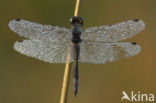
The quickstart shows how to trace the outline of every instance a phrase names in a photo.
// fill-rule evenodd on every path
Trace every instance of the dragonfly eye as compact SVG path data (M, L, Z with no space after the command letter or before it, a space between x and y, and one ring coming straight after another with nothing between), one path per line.
M83 26L83 19L80 17L72 17L70 20L70 24L74 25L78 25Z

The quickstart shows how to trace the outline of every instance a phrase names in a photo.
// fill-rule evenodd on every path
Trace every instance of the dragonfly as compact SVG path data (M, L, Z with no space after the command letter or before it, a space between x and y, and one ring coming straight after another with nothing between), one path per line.
M78 88L79 79L78 64L79 61L85 63L103 64L108 62L112 62L121 59L130 57L136 55L141 51L141 47L135 42L121 42L121 40L124 40L131 37L140 32L145 28L145 23L141 20L139 19L129 20L119 23L112 25L104 25L92 27L82 30L82 29L84 22L82 18L78 16L75 16L70 19L70 23L73 27L70 29L66 29L68 28L58 26L44 25L32 22L27 21L22 19L15 19L10 21L9 26L11 30L23 37L27 38L28 39L16 41L14 45L14 49L22 54L47 62L52 63L69 63L73 62L75 63L73 76L73 84L75 96L77 94ZM67 56L69 55L71 59L67 61Z

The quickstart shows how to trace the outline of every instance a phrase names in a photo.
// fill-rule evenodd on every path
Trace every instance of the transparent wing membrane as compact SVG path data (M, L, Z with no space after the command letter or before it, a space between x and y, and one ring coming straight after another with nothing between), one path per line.
M110 42L114 42L126 39L127 38L129 38L143 30L145 27L145 25L143 21L141 20L137 20L137 19L135 20L130 20L123 22L110 26L107 25L103 26L103 25L101 26L93 27L86 29L85 30L83 34L82 35L82 39L91 41L95 41Z
M14 49L22 54L32 57L33 57L40 60L51 63L66 63L67 55L69 52L70 56L70 61L67 62L71 62L74 61L73 58L72 45L71 43L67 43L61 44L55 42L51 43L47 42L43 42L30 40L25 40L23 41L17 41L14 45Z
M90 42L86 41L88 42L83 42L81 43L80 56L80 61L86 63L103 64L107 62L112 62L120 59L127 58L133 56L137 54L141 51L141 47L138 45L134 43L128 42L122 42L110 43L94 42Z
M63 42L66 41L70 41L72 36L72 35L69 29L62 27L47 25L43 25L36 23L30 22L25 20L19 19L14 20L10 21L9 26L11 29L12 30L17 33L21 36L31 39L34 39L44 41L55 42L59 41Z
M116 42L122 40L129 38L143 30L145 27L145 23L141 20L136 20L138 19L134 20L130 20L123 22L110 26L101 26L93 27L86 29L85 30L81 35L82 41L80 44L80 62L87 63L102 64L108 62L112 62L120 59L127 58L133 56L137 54L141 51L141 47L138 44L130 42ZM29 40L17 41L14 45L15 50L21 53L34 58L39 59L46 62L53 63L64 63L68 62L66 61L68 53L70 57L69 63L74 61L73 54L73 50L72 35L71 30L62 27L47 25L43 25L36 23L35 23L20 19L18 19L10 21L9 26L13 31L17 33L21 36L28 38Z

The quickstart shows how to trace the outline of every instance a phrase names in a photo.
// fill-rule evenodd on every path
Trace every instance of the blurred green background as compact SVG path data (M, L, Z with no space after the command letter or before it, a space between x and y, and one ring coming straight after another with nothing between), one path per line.
M79 91L77 97L74 97L72 83L72 78L70 81L68 103L121 103L122 92L123 90L129 93L132 91L136 92L139 91L142 93L154 93L156 96L156 0L82 0L80 14L84 19L85 23L84 28L99 25L113 24L130 19L138 18L143 20L146 24L145 30L132 38L128 39L128 41L135 41L142 46L142 52L136 56L130 58L117 61L116 62L98 65L92 64L86 64L80 63L80 67L79 72L80 72ZM0 3L0 103L59 103L60 99L64 70L65 64L52 64L43 62L20 54L13 50L13 43L21 38L9 29L8 24L10 20L17 18L23 18L23 19L44 24L48 24L62 26L70 28L69 19L73 16L74 12L75 4L76 0L1 0ZM125 101L124 103L129 103Z

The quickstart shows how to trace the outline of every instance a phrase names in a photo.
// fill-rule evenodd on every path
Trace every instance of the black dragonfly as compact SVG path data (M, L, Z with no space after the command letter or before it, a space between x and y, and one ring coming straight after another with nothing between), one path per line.
M98 26L89 28L82 31L82 27L84 23L82 18L80 17L75 16L70 19L70 24L72 25L72 29L71 30L63 27L47 25L43 25L36 23L31 22L21 19L17 19L10 21L9 26L13 31L17 33L21 36L29 38L25 40L21 40L17 41L14 45L14 49L22 54L47 62L52 63L70 63L75 61L74 74L73 82L74 84L74 91L76 96L78 89L79 76L78 69L78 61L85 63L103 64L108 62L112 62L120 59L127 58L133 56L137 54L141 51L141 48L137 43L133 42L117 42L128 38L129 38L133 36L141 31L145 28L145 25L143 21L138 19L132 20L128 20L111 26L107 25ZM70 60L67 61L67 55L69 55Z

